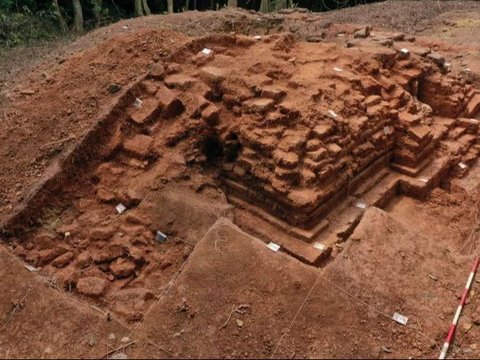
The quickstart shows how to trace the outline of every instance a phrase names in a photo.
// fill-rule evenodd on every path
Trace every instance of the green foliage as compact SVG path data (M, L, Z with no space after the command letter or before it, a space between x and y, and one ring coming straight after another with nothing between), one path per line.
M53 11L49 10L43 11L39 11L34 14L29 11L27 7L23 7L23 12L17 13L0 12L0 47L12 47L18 45L23 45L31 43L35 41L51 39L59 35L59 31Z
M13 9L15 2L14 4L14 0L0 0L0 14L3 14Z

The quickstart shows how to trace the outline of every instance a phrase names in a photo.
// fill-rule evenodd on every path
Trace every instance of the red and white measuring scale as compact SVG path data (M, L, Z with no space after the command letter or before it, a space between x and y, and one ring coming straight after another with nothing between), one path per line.
M474 277L479 265L480 258L477 258L474 263L462 295L459 306L458 306L453 320L451 324L444 344L440 354L439 359L445 359L450 345L453 341L456 328L464 305L465 305L469 292L471 288Z

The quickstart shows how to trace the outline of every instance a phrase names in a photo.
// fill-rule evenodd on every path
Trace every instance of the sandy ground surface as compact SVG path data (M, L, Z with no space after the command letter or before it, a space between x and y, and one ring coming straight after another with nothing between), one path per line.
M447 178L422 201L398 195L383 210L370 206L347 242L336 247L334 259L320 268L308 266L283 252L273 253L264 243L236 227L233 207L215 184L217 174L211 169L189 168L185 162L187 147L166 147L158 145L179 129L175 121L166 120L162 128L111 127L111 134L156 135L155 157L138 158L127 152L98 153L98 157L81 165L71 180L44 204L24 235L14 236L1 252L0 289L7 291L1 305L0 357L110 357L118 353L134 357L340 357L437 357L452 318L478 246L478 191L480 172L477 164L463 178ZM120 98L122 91L173 53L181 64L180 54L192 55L192 38L221 32L256 35L290 32L300 39L312 41L316 36L335 42L338 34L361 28L358 24L372 24L374 33L382 28L410 33L417 38L417 44L442 52L451 63L453 72L461 73L470 68L474 85L480 70L479 38L480 2L387 2L322 14L303 13L260 15L244 11L192 12L170 16L155 16L122 21L69 42L2 53L0 85L0 224L28 204L40 181L55 171L57 164ZM455 357L480 357L480 311L478 281L474 283L451 353ZM118 198L131 208L124 217L112 215ZM405 327L389 319L396 310L410 319ZM159 228L170 237L164 244L152 239ZM41 270L39 275L28 271L18 257ZM79 277L96 279L79 290ZM180 96L188 111L195 100ZM105 148L128 140L112 138ZM118 94L108 90L115 83L122 89ZM150 90L144 87L135 94L143 95Z

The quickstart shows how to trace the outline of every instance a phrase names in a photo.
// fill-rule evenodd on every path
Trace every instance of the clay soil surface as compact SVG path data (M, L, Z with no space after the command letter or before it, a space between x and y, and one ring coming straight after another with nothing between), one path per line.
M229 9L213 12L194 12L125 20L70 41L1 53L0 66L0 282L0 358L172 358L359 358L438 357L474 260L480 255L480 165L477 160L480 150L480 2L388 1L319 14L299 10L267 15ZM480 278L476 276L448 356L480 358ZM409 318L405 326L391 319L395 311ZM270 241L281 246L277 252L266 246Z

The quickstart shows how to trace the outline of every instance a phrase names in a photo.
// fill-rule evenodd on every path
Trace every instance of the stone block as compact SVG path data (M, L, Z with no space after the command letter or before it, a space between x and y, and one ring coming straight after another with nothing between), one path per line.
M128 152L137 157L143 158L149 155L154 139L148 135L139 134L130 139L126 140L124 144L124 149Z

